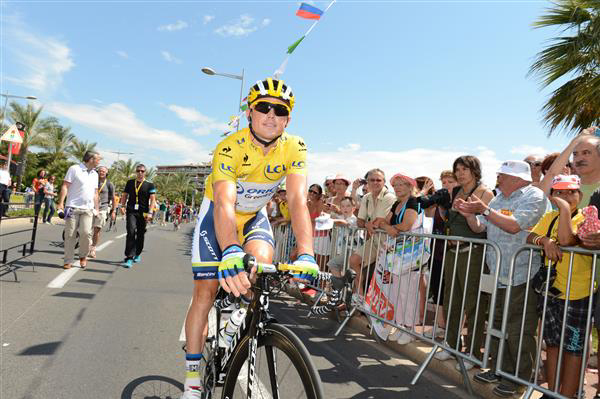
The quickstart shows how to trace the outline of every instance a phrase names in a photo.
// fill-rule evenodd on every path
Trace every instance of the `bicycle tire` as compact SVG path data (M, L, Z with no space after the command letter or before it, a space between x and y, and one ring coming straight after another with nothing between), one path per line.
M258 348L269 347L275 348L283 352L288 358L300 377L306 395L306 399L324 399L322 384L318 372L311 359L309 352L301 341L291 330L284 326L277 324L269 324L265 329L265 333L259 337ZM232 399L246 397L240 385L236 384L243 366L247 362L249 347L249 337L245 336L240 342L233 356L225 381L222 392L222 399ZM269 374L273 371L269 369ZM246 376L241 376L242 380ZM300 396L293 396L296 398Z

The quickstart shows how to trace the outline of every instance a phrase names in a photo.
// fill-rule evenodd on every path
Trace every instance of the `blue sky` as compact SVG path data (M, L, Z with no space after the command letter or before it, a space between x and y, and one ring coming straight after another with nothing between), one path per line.
M321 181L326 174L344 173L354 179L370 168L380 167L390 174L428 175L437 180L440 171L451 167L452 161L461 154L475 154L483 161L485 181L493 185L495 170L503 159L522 159L527 153L561 151L568 141L563 135L548 139L539 111L551 90L541 91L537 80L526 75L535 55L558 31L532 28L532 23L552 4L547 1L373 1L341 1L336 2L292 55L282 78L291 85L298 100L288 132L303 136L309 147L309 181ZM239 74L245 69L244 94L253 82L272 74L284 59L287 47L303 35L312 22L294 16L300 2L289 1L183 2L107 2L4 1L1 6L1 92L37 96L47 115L56 116L80 138L96 142L109 164L117 156L108 151L134 152L133 158L149 165L172 164L206 161L235 111L241 81L201 73L203 65L221 72ZM329 2L311 2L323 10Z

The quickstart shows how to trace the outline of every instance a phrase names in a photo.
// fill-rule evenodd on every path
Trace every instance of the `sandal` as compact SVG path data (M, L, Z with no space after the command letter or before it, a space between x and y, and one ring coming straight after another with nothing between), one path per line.
M87 259L85 258L80 258L80 265L81 269L85 269L87 265Z

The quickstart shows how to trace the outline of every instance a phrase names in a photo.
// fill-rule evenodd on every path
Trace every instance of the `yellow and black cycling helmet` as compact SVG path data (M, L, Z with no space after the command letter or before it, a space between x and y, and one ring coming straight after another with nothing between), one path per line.
M262 81L259 81L253 86L251 88L247 98L248 107L249 106L258 99L268 97L277 98L282 100L288 104L291 110L294 106L295 100L291 88L285 84L283 80L274 79L270 77Z

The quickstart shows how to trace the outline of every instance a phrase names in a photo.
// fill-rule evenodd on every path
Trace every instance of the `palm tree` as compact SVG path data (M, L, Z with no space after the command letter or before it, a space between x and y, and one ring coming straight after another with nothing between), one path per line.
M16 102L10 102L10 108L7 112L8 119L14 123L18 121L25 125L25 135L20 149L19 160L17 171L18 180L17 181L17 187L21 187L23 178L25 171L29 146L41 146L45 134L50 131L52 125L55 119L47 118L42 118L41 114L43 107L36 108L29 102L25 107Z
M82 161L84 154L88 151L95 151L97 143L90 143L87 141L82 141L75 139L71 147L70 151L70 155L78 162Z
M145 175L146 179L153 182L157 175L157 171L155 167L150 167L152 168L147 169Z
M543 89L562 79L570 79L554 91L542 109L544 122L550 128L549 135L560 127L571 134L600 122L600 2L596 0L559 0L553 8L548 9L548 13L534 23L534 27L551 27L560 29L567 34L554 38L544 50L538 53L529 73L540 77Z
M113 184L118 187L124 187L127 181L131 178L135 177L135 170L139 163L139 162L128 159L127 161L121 160L114 162L109 171L109 177Z
M72 149L73 144L77 141L76 136L71 133L71 127L64 127L58 123L58 121L52 118L46 134L42 137L40 145L48 152L52 159L57 160L61 160L65 159Z

